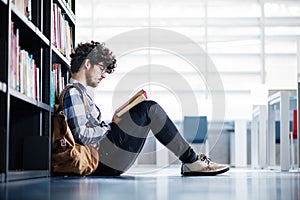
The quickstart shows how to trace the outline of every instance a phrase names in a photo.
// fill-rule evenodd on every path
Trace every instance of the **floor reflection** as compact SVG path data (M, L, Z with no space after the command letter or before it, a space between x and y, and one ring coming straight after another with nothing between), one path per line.
M286 200L293 199L300 199L300 173L284 173L275 171L244 169L233 169L222 175L211 177L181 177L178 173L178 168L168 168L152 174L141 174L133 176L129 174L119 177L58 177L12 182L0 184L0 199L5 200L16 199L20 200L25 199L36 200L85 199L140 199L138 200L156 199L161 200L170 199L174 200L179 199L245 199L282 199Z

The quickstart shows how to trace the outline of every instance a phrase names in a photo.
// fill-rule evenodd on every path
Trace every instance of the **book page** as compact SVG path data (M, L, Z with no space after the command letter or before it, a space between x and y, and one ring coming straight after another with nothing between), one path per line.
M116 110L116 114L118 118L119 117L121 116L130 109L139 103L147 99L146 91L144 91L143 89L138 92L126 102Z

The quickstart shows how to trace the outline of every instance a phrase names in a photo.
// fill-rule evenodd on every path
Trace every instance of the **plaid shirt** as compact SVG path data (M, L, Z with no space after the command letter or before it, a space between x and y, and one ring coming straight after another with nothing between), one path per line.
M100 109L97 107L91 98L87 93L86 88L82 84L75 80L72 80L72 83L77 86L81 89L86 100L88 105L88 110L87 114L80 92L75 88L71 88L65 93L63 106L63 110L67 118L67 121L76 142L82 144L87 144L96 143L100 141L108 132L110 130L110 126L104 122L100 122L101 114Z

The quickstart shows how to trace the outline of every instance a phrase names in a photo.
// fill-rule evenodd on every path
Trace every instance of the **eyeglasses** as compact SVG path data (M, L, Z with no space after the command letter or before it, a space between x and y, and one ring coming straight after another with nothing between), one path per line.
M102 74L107 72L107 68L102 64L94 64L98 66L101 72L101 74Z

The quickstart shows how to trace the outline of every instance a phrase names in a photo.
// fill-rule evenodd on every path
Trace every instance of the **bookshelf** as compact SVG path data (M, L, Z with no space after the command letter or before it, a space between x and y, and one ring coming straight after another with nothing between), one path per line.
M297 88L297 145L296 143L297 147L296 153L297 157L297 166L299 169L300 171L300 133L299 129L300 125L300 119L299 121L300 117L300 83L298 79ZM299 44L300 46L300 41L299 39L298 45L300 48ZM300 62L299 61L297 65L300 66ZM298 60L300 58L300 54L299 56ZM299 55L299 52L298 53Z
M58 84L54 79L53 64L59 64L63 81L63 84L67 84L70 76L70 63L68 55L74 43L75 33L75 0L0 0L0 44L1 48L0 55L0 162L0 182L50 176L51 172L51 118L53 114L54 94ZM54 16L59 9L59 19L54 20ZM59 27L59 34L55 34L54 27Z
M267 106L265 105L255 105L254 104L252 113L251 134L251 166L254 168L266 168L267 166L267 157L266 159L267 145Z
M267 160L268 168L272 169L276 169L279 167L281 171L289 171L290 167L290 150L289 134L293 128L293 112L297 107L297 90L281 90L273 91L269 91L268 108L268 124L267 131L268 129L267 138Z
M7 4L7 0L0 0L5 4Z

